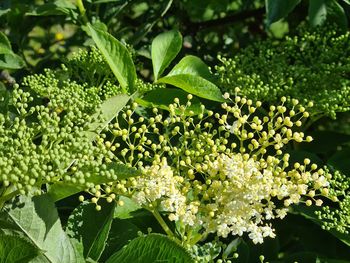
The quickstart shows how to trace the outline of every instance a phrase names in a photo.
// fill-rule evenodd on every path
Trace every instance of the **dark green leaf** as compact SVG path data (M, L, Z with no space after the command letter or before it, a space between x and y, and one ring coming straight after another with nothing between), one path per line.
M182 247L167 237L159 234L151 234L144 237L139 237L133 240L125 247L110 257L105 263L151 263L157 262L178 263L194 263L194 261L186 250Z
M322 209L315 207L309 207L300 205L298 206L294 206L292 212L303 216L306 218L311 220L315 223L320 226L324 225L323 224L322 220L319 219L315 214L316 211L320 211ZM348 234L341 233L337 231L334 229L329 229L331 230L326 230L330 233L347 245L350 246L350 235Z
M59 182L54 184L50 187L48 192L51 197L54 201L57 201L67 197L85 190L86 186L84 185L71 184L66 182ZM124 179L136 176L140 174L140 172L134 168L130 168L123 164L111 163L107 167L114 170L116 175L117 175L118 179ZM87 181L93 183L97 185L110 182L115 180L114 178L110 178L94 175L86 179Z
M346 13L342 6L339 4L337 0L327 0L327 20L331 22L335 23L341 28L345 31L346 29L347 31L348 22Z
M129 92L131 93L135 91L134 86L136 78L136 70L130 54L127 48L115 38L107 32L101 31L88 24L92 39L93 39L96 45L103 55L120 84L124 92L125 93Z
M326 0L309 0L309 8L308 10L309 22L311 25L312 26L318 26L323 24L327 17L327 9Z
M153 40L152 45L152 52L151 50L153 68L155 80L157 80L164 71L170 64L173 59L174 59L181 49L182 45L182 37L180 33L176 30L172 30L167 32L166 32L159 35Z
M237 262L242 263L247 263L254 262L257 260L255 259L252 260L250 254L250 248L247 243L243 240L242 240L240 244L239 244L237 248L237 252L239 255Z
M148 107L157 107L165 110L169 110L169 105L173 103L175 98L178 98L182 105L186 105L187 101L188 101L187 97L188 93L183 91L179 89L167 88L158 88L151 91L141 98L134 99L136 102L143 106ZM200 101L196 98L191 99L191 106L187 106L185 113L189 115L190 111L191 111L196 115L200 114L202 111L200 107ZM180 111L176 112L180 114Z
M339 170L345 174L346 174L350 175L350 148L345 148L340 151L336 152L334 155L329 158L327 163L332 166L336 169Z
M101 261L103 262L107 260L110 256L118 251L125 245L129 243L133 239L138 237L138 232L141 231L136 225L132 223L128 220L123 220L116 218L115 218L112 223L111 229L110 230L108 239L106 242L106 246L104 251L101 257Z
M34 246L27 241L22 238L18 236L8 235L0 235L0 263L24 263L28 262L35 257L41 252Z
M266 5L267 21L267 26L270 26L272 23L277 21L285 17L294 9L296 5L300 3L300 0L265 0Z
M83 258L75 249L70 240L63 230L53 201L48 195L43 195L32 198L21 196L12 203L12 205L7 207L7 213L13 222L25 235L33 244L38 249L43 252L42 256L39 256L40 260L35 258L33 262L67 263L76 262L84 262Z
M199 76L186 74L181 74L177 75L166 76L158 80L159 83L164 83L172 85L182 89L189 93L196 95L196 96L211 100L220 102L224 102L220 89L216 85L209 81Z
M96 205L91 203L84 203L74 210L72 214L68 220L67 233L73 238L77 240L82 240L84 248L84 254L85 258L90 258L97 261L100 257L104 249L111 225L113 218L114 210L115 206L115 202L107 203L105 199L99 199L99 205L103 206L101 211L96 210Z

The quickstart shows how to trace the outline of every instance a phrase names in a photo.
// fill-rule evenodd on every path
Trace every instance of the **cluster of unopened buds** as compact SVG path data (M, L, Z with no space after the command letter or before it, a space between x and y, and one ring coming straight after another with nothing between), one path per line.
M215 113L200 105L201 112L197 115L187 109L191 105L192 95L188 95L188 101L183 104L177 98L168 108L170 112L161 114L158 108L153 109L154 117L146 118L136 115L137 103L128 106L115 123L110 124L109 131L98 138L98 142L112 151L120 162L140 169L142 175L124 180L118 180L99 190L93 201L97 203L104 190L109 199L119 196L129 197L139 205L153 212L166 214L171 221L176 221L181 240L186 244L194 244L213 232L222 237L247 233L254 243L262 243L265 237L275 237L274 229L269 221L275 218L284 218L292 205L300 203L322 206L322 198L337 199L329 192L329 182L331 176L308 159L304 159L303 163L289 163L291 155L283 152L283 147L290 142L309 142L313 139L300 131L293 131L294 126L298 129L309 115L307 111L294 100L292 109L288 109L283 105L287 98L282 98L279 106L272 106L265 112L260 101L255 102L237 95L232 100L228 94L223 94L227 102L222 104L222 111Z

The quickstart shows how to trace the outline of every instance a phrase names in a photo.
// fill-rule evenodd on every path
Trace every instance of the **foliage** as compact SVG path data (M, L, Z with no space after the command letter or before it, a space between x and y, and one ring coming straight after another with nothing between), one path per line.
M73 82L59 81L54 73L48 70L45 75L36 75L30 76L23 81L28 90L21 88L16 83L12 92L6 92L7 104L0 116L1 130L1 172L2 176L1 183L1 204L10 199L19 193L24 194L32 193L41 194L42 186L48 183L57 183L62 181L79 185L81 190L85 189L98 182L116 179L116 170L107 167L104 163L109 151L103 148L95 146L88 136L91 124L107 117L106 114L91 115L99 109L100 99L96 93L85 91L83 86ZM128 100L124 101L123 105L115 104L109 109L114 115ZM104 178L94 179L97 175ZM98 129L99 125L95 125L93 129ZM122 97L116 97L118 101ZM46 104L44 100L50 100Z
M0 63L0 69L18 69L23 67L24 63L22 59L12 51L12 48L10 43L8 39L4 33L0 32L0 54L1 58Z
M305 106L311 101L314 105L310 111L314 114L325 114L335 118L336 112L349 111L350 85L348 75L350 71L350 63L349 58L350 52L349 45L350 37L349 33L339 34L334 30L320 28L313 32L301 31L298 36L288 37L277 44L272 40L261 42L247 48L232 58L220 58L223 65L217 67L221 85L227 91L233 93L234 87L239 87L244 95L254 99L274 103L282 96L287 96L292 104L291 98L299 100Z
M350 143L349 116L349 39L348 24L350 4L347 0L224 1L198 0L165 1L75 0L3 0L0 6L0 262L226 262L350 262L349 254L350 168L348 160Z

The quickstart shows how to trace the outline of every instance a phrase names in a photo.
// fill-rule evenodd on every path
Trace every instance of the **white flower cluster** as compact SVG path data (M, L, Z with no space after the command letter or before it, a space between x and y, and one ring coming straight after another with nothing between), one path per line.
M225 98L231 102L222 104L222 108L227 112L220 113L207 110L201 104L201 113L196 116L190 111L186 113L186 107L191 106L190 94L186 106L180 105L177 98L174 103L169 105L169 116L165 119L156 107L152 110L155 115L147 120L142 117L134 118L137 103L130 106L121 116L130 127L124 129L118 122L110 126L113 142L100 140L123 161L130 166L139 167L143 175L119 181L111 186L110 192L131 197L140 205L152 212L169 236L175 236L166 225L158 211L176 223L177 234L181 237L181 242L194 245L212 233L222 237L247 234L256 243L262 243L265 237L275 237L274 230L269 222L276 218L284 218L292 204L304 203L308 206L313 205L322 206L322 198L334 198L329 192L329 181L330 177L308 159L304 159L303 163L289 163L290 156L282 151L284 146L291 142L311 142L312 138L299 131L293 131L293 126L300 127L309 114L295 99L291 110L283 106L286 98L281 99L283 105L271 106L265 117L255 113L262 104L237 96L231 100L225 93Z
M315 188L327 187L327 180L317 172L313 173L293 169L287 172L281 170L281 162L287 162L288 154L281 160L270 156L267 162L263 159L255 160L247 154L236 153L232 154L218 154L213 161L209 161L203 164L207 166L205 186L194 196L191 190L196 188L195 184L190 183L189 191L184 191L186 183L186 177L174 174L174 169L169 166L165 158L160 163L144 168L142 176L134 178L132 183L133 192L132 197L135 202L141 206L156 207L160 210L168 213L170 221L176 221L188 226L202 225L205 234L215 233L219 236L226 237L230 234L242 236L246 232L254 243L262 243L265 237L275 237L274 229L266 221L278 218L285 218L289 205L300 203L302 196L311 195ZM282 202L284 206L278 205L275 201Z
M293 170L286 172L278 168L281 161L279 159L270 156L267 161L260 159L259 161L255 160L247 154L237 153L232 155L220 154L215 161L209 161L208 166L207 193L211 198L211 202L205 205L210 216L202 217L203 225L207 232L217 233L220 236L227 237L230 233L234 235L243 235L246 231L254 243L262 243L264 237L275 237L274 229L266 221L276 218L284 218L288 210L288 206L299 203L303 195L307 195L309 190L328 186L327 180L316 172L312 174L308 172ZM278 207L275 200L283 200L284 207ZM287 161L288 155L283 158Z
M143 170L143 175L135 178L132 183L133 187L133 193L132 198L139 206L149 206L158 207L165 212L169 212L169 219L172 221L180 221L187 225L193 226L198 223L196 215L198 211L198 202L187 202L187 198L180 191L184 178L180 176L175 176L171 167L167 163L166 159L162 159L161 163L146 167Z
M262 243L264 237L275 237L274 232L270 225L265 224L264 220L268 220L277 217L283 218L286 214L286 208L278 209L274 211L276 207L271 198L271 193L277 189L276 181L270 169L261 169L260 163L239 153L230 157L224 154L220 155L215 161L209 163L209 174L212 182L208 188L209 195L216 193L216 197L211 199L215 202L207 204L208 211L211 217L203 217L204 221L204 226L208 232L216 232L220 236L227 237L230 233L234 235L242 235L247 232L254 243Z

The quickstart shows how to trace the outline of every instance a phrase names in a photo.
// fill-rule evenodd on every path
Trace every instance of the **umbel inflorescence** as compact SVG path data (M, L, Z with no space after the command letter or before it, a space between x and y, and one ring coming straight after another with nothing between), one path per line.
M262 243L265 237L274 237L275 233L270 221L276 218L284 218L290 206L294 204L304 203L308 206L313 205L322 206L322 196L336 201L336 197L330 194L329 185L330 176L307 159L302 163L289 163L289 154L283 152L283 147L290 142L310 142L312 138L299 131L295 131L309 115L303 106L299 106L297 100L293 100L293 105L289 111L284 105L286 98L282 98L282 104L276 107L272 105L266 115L260 113L261 104L237 95L232 99L225 93L226 103L222 103L222 110L216 113L201 106L201 113L197 116L187 109L191 104L192 95L188 95L188 101L183 106L177 98L169 107L170 111L166 116L154 107L152 117L147 118L137 115L139 105L135 103L124 111L115 123L109 125L109 132L101 135L98 141L114 152L119 161L142 170L142 176L117 181L98 189L94 203L102 196L119 195L130 197L139 205L151 211L156 215L159 211L167 214L169 220L176 222L178 233L183 243L192 245L213 233L221 237L246 234L256 243ZM171 236L169 228L164 229Z
M16 84L12 91L3 91L4 97L0 103L0 153L0 209L3 203L18 194L41 193L43 185L47 183L63 182L80 185L87 190L95 185L91 182L93 177L106 177L108 181L116 178L115 171L106 167L106 160L114 159L112 153L102 145L96 145L91 139L87 132L90 128L89 123L103 123L99 115L99 107L103 101L110 97L121 93L121 89L114 79L108 66L97 49L92 47L89 51L82 50L66 61L59 70L46 69L44 73L31 75L24 78L21 87ZM141 91L150 87L138 81Z
M350 98L350 81L349 77L350 67L350 33L341 34L328 27L323 27L310 32L302 28L297 36L286 38L278 42L270 39L263 41L244 49L232 58L219 58L223 65L215 67L220 80L220 85L226 92L234 93L233 87L240 87L243 95L255 100L261 100L275 104L282 96L286 96L288 104L291 105L291 98L298 99L302 105L306 106L309 101L313 101L315 105L310 111L313 115L318 114L335 117L336 112L348 111Z
M78 84L72 83L65 88L58 88L58 81L45 82L50 78L46 76L43 81L39 75L24 82L32 84L26 89L21 88L16 84L11 92L6 92L7 102L0 115L0 184L1 188L0 197L0 209L4 202L19 194L41 194L46 183L62 182L80 185L84 188L90 187L89 178L96 176L117 179L113 169L107 169L104 160L110 156L108 150L103 147L95 145L87 135L88 123L101 120L92 113L97 111L98 100L89 102L94 98L80 97Z

